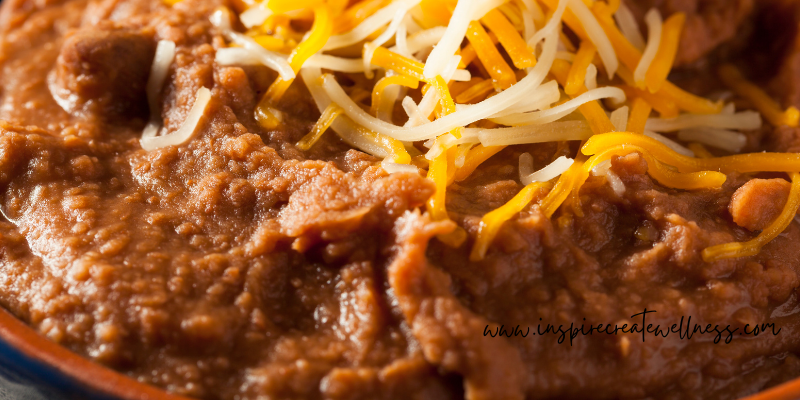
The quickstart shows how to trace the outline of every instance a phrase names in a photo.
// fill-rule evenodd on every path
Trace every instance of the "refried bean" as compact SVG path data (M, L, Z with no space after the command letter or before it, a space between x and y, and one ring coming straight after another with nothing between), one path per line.
M471 262L468 254L484 214L501 206L521 190L516 163L521 153L530 153L538 170L559 155L576 154L577 143L510 146L481 165L470 177L447 188L447 208L453 221L432 221L424 206L435 190L433 182L416 173L386 174L376 159L327 134L307 152L295 146L321 115L301 80L291 85L278 106L284 118L276 129L265 129L254 119L253 110L277 74L267 68L215 64L215 52L226 44L220 31L208 21L223 0L184 0L171 7L160 0L4 0L0 14L0 209L0 303L41 334L83 356L170 392L206 399L330 399L737 398L800 377L800 318L796 288L800 285L800 225L793 223L756 256L705 263L700 251L713 244L748 240L778 214L789 187L774 176L730 173L721 189L685 191L663 187L647 175L647 162L637 153L612 159L610 169L626 188L617 194L602 177L590 177L580 194L583 216L562 209L549 219L536 205L528 207L502 227L483 261ZM743 60L738 52L781 3L780 1L627 1L638 18L653 5L667 15L680 10L689 16L676 74L688 83L721 59ZM712 334L692 338L593 334L558 343L556 335L488 336L485 328L550 325L628 323L646 308L648 323L670 325L689 315L695 323L732 326L772 324L781 331L714 344ZM146 152L138 141L149 118L145 88L158 39L173 41L178 47L161 95L161 119L167 131L177 131L191 108L198 88L210 88L213 95L190 142ZM762 49L781 64L762 80L791 75L791 86L776 89L773 95L798 106L797 19L789 30L769 33L784 38L785 49ZM783 127L748 132L748 150L795 151L800 147L800 129ZM467 231L467 244L454 249L436 239L455 224ZM769 217L754 206L770 201Z

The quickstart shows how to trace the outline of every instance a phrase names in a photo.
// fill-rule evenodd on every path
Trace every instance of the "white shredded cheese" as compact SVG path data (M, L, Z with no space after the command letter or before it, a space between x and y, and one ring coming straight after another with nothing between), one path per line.
M690 141L697 142L734 153L739 153L746 144L747 138L743 133L722 129L703 127L697 128L685 129L678 132L678 139L685 141Z
M662 135L652 131L645 129L644 135L652 138L657 140L671 149L676 152L685 156L694 157L695 155L693 151L666 137Z
M648 38L646 47L640 60L634 72L634 80L637 86L644 87L644 83L646 75L659 49L661 41L663 21L661 15L657 9L653 8L644 16L648 27Z
M617 174L610 170L612 165L610 160L606 160L599 164L592 170L592 174L596 176L604 176L608 182L610 186L616 195L621 197L624 193L626 189L623 181L619 178Z
M549 108L552 104L560 100L561 94L558 84L554 79L543 84L523 98L517 103L508 107L504 110L490 116L490 118L497 118L509 115L528 112L545 109Z
M587 68L585 79L585 85L588 90L592 90L597 88L597 77L598 71L596 66L591 62Z
M430 139L458 127L463 127L501 111L510 106L517 103L540 85L551 68L554 59L558 36L558 32L554 31L545 41L544 51L539 61L527 76L511 87L491 97L464 110L459 110L429 123L413 127L400 127L380 120L368 114L352 101L335 79L328 77L324 78L323 87L328 96L342 108L347 116L360 125L371 130L402 141L413 141Z
M441 26L437 26L426 30L421 31L407 38L406 44L408 55L415 55L420 51L431 47L437 44L443 36L446 28ZM390 50L395 51L402 54L399 47L400 45L399 40L394 47L390 48Z
M602 61L609 78L612 79L617 71L619 64L615 51L608 37L593 14L582 0L569 0L569 8L582 24L587 35L597 49L597 53Z
M418 106L411 97L407 96L402 100L401 104L406 113L408 117L408 123L404 126L415 126L419 125L424 122L431 122L427 115L423 115ZM418 123L417 121L422 121Z
M543 124L555 121L573 112L582 105L589 102L605 98L610 98L623 103L626 99L625 93L622 89L614 87L603 87L588 91L573 99L550 109L528 113L514 114L499 118L492 118L492 122L513 126L539 124Z
M617 109L611 113L610 118L611 123L615 126L615 131L620 132L625 132L627 129L627 125L629 113L629 106L624 106Z
M211 93L209 89L202 87L197 92L195 102L180 128L176 131L167 135L151 137L144 137L140 139L140 144L144 150L149 151L172 145L179 145L184 143L189 140L193 136L208 104L211 98Z
M350 119L345 116L340 116L333 121L331 127L343 141L356 148L379 158L385 158L391 155L379 144L370 138L370 136L363 134L363 128ZM331 99L327 97L326 93L319 83L322 76L320 69L308 67L301 70L301 76L317 106L321 113L332 103Z
M252 7L240 14L240 20L246 28L251 28L262 25L273 13L267 6L267 1L257 3L254 7Z
M418 4L422 0L398 0L392 2L387 6L377 11L366 19L352 30L339 35L332 35L322 49L326 51L350 46L358 43L362 41L372 34L391 22L400 10L404 10L403 14Z
M363 61L365 74L368 79L373 79L373 74L369 67L375 50L376 49L381 46L394 36L407 14L409 8L399 8L396 11L388 27L373 41L365 43L363 47Z
M554 32L558 33L562 18L567 6L569 0L559 0L557 7L548 21L540 30L536 32L532 38L528 42L529 45L533 47L543 39Z
M526 152L519 156L519 178L522 183L524 178L530 175L534 172L533 169L533 158L530 153Z
M238 54L238 61L255 59L261 64L278 72L283 80L290 80L295 78L295 74L288 62L286 56L275 53L265 49L248 36L229 30L223 30L224 36L230 41L239 45L242 49L252 53L249 57L242 56L243 53L233 53L229 52L223 57L222 61L229 61L225 58L230 56L230 54Z
M448 133L435 138L431 146L429 151L425 155L425 159L432 160L437 157L443 152L454 146L457 140L452 134Z
M413 54L409 52L407 40L408 40L408 25L412 23L412 19L409 14L405 14L404 18L402 22L398 27L395 36L395 46L391 48L399 54L410 59L414 59Z
M560 59L562 60L569 61L571 64L574 60L576 55L573 53L566 51L558 51L556 54L556 59Z
M450 59L460 47L463 40L464 39L476 7L476 0L459 0L443 36L428 57L427 61L424 68L423 74L426 79L432 79L441 74Z
M746 111L734 114L725 114L725 113L713 115L689 114L684 114L674 118L666 119L652 118L647 120L646 127L647 129L658 132L672 132L686 129L697 128L710 128L740 130L743 131L760 129L762 125L762 119L760 113L753 111Z
M388 174L401 173L412 173L419 174L419 170L416 166L408 164L400 164L389 161L385 159L381 162L381 166Z
M521 177L521 183L524 185L528 185L534 182L546 182L559 176L568 170L574 162L573 159L562 156L538 171L532 173L526 176Z
M487 146L515 145L520 144L543 143L547 142L560 141L585 140L592 136L592 132L588 125L585 121L558 121L547 124L539 125L530 125L515 127L485 129L479 130L478 137L482 145Z
M304 63L303 67L324 68L328 70L351 73L364 72L365 65L361 59L351 59L317 53L313 55ZM367 66L372 70L376 69L376 67L372 65Z
M645 47L645 42L635 18L633 14L623 1L621 3L615 14L615 18L622 34L627 38L630 43L640 51L643 51Z
M156 136L161 127L160 116L161 108L158 102L158 98L167 75L170 66L174 59L175 55L176 46L174 42L165 40L160 40L157 45L155 55L151 67L150 73L146 87L146 91L150 113L150 119L143 132L142 136L143 138Z

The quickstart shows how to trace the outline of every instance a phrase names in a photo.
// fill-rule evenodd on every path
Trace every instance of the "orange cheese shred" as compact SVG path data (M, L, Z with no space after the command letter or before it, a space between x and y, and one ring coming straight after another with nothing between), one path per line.
M593 6L592 9L596 16L598 21L611 42L618 57L622 64L627 67L629 71L635 70L642 56L641 52L632 45L619 30L615 25L608 9L608 5L600 1L596 1ZM660 90L655 94L666 97L676 104L679 108L691 113L704 114L716 114L722 111L723 106L722 102L715 102L696 96L681 89L666 80Z
M489 93L494 90L494 85L492 80L488 79L484 80L481 80L478 82L473 83L470 87L455 97L457 102L463 104L468 103L474 100L484 97Z
M373 89L371 100L371 109L370 111L372 115L377 115L378 107L381 102L381 98L384 90L391 85L402 85L413 89L417 89L419 85L419 80L405 75L393 75L395 76L385 77L379 80L376 84Z
M681 34L685 23L686 17L685 13L675 13L666 20L663 24L661 42L658 51L649 68L646 74L645 83L648 89L651 93L655 93L659 92L666 81L669 74L672 69L677 52Z
M513 71L503 58L493 43L488 34L483 28L480 23L476 21L472 21L469 26L466 37L475 50L478 58L484 66L497 87L501 89L506 89L516 83L516 77Z
M585 82L587 69L596 55L597 50L593 43L587 39L581 42L578 52L576 55L569 73L564 90L568 95L573 96L577 94L582 88L585 88Z
M496 36L498 40L510 57L516 68L521 69L529 68L535 66L536 62L533 50L525 41L516 29L503 13L495 9L486 14L481 20Z
M339 106L332 102L323 112L321 116L310 132L303 137L296 145L299 149L306 151L310 149L322 136L323 134L330 126L337 117L343 114L343 110Z
M631 111L627 127L628 131L640 134L644 133L646 123L652 110L652 106L643 99L638 97L635 97L632 102Z
M486 147L480 144L469 150L469 151L466 155L464 165L457 169L454 176L454 180L458 182L465 180L468 177L476 170L478 166L496 154L503 150L506 146L490 146Z
M479 261L483 259L489 247L504 223L523 210L536 198L543 195L552 187L552 183L546 182L535 182L526 186L513 198L503 206L488 213L481 219L478 234L474 245L470 254L470 261Z
M581 105L578 109L587 120L593 133L597 134L615 131L614 127L601 105L596 101L592 101ZM564 86L568 77L571 66L566 60L556 59L553 64L551 71L560 85ZM585 85L582 85L576 94L579 95L587 91Z
M774 126L786 125L792 127L797 127L800 120L800 112L796 107L791 107L785 111L781 110L779 104L772 99L764 90L752 83L747 81L735 66L729 64L722 66L719 70L719 75L724 84L729 87L738 94L751 102L756 109L763 114L766 119Z

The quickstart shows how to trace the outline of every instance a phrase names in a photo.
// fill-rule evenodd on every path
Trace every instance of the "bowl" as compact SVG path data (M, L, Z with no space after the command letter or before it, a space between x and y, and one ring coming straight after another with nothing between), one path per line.
M192 400L185 397L169 394L162 390L137 381L120 373L88 360L49 340L19 320L4 309L0 308L0 399L51 400L69 400L73 399L92 400ZM748 397L742 400L800 400L800 377L781 385Z
M0 307L0 399L49 400L83 399L88 400L190 400L184 397L169 394L160 389L145 384L82 357L46 338L28 326L4 309Z

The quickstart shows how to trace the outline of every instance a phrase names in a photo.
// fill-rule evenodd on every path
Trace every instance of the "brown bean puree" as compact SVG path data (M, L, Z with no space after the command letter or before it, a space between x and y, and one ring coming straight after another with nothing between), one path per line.
M582 191L584 217L560 209L550 220L533 204L503 227L483 261L469 262L469 250L481 216L509 201L520 189L516 160L523 151L531 152L539 169L559 154L574 154L578 143L512 146L448 189L447 206L453 220L470 234L466 245L453 249L434 237L447 230L449 222L432 222L421 209L434 190L432 181L411 173L385 174L373 157L352 149L332 133L306 153L294 147L320 116L303 83L295 82L280 103L285 119L278 129L265 130L253 118L253 108L277 74L264 68L215 65L214 52L225 43L208 18L223 0L185 0L171 7L158 0L4 0L0 17L0 203L6 218L0 225L0 303L42 334L80 354L137 379L179 394L210 399L314 399L731 398L750 394L800 376L800 313L796 289L800 284L800 225L794 223L756 256L705 264L699 254L708 245L749 239L779 214L790 190L782 176L730 174L721 190L680 191L659 186L646 173L646 162L636 153L612 160L612 168L628 189L620 196L599 178L590 178ZM721 59L740 60L750 75L762 76L785 106L800 105L800 4L791 1L643 0L627 2L639 19L653 5L667 15L680 10L689 16L674 78L682 87L705 94L721 88L711 67ZM486 337L485 328L569 324L628 323L647 307L647 323L671 325L690 315L693 323L731 325L774 323L781 333L734 338L730 344L713 344L714 334L691 338L595 334L558 344L558 336ZM193 139L186 144L145 152L138 140L149 116L145 88L157 40L172 40L178 48L161 96L163 124L171 131L180 127L201 85L214 93ZM786 127L749 132L746 151L799 151L800 130Z

